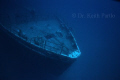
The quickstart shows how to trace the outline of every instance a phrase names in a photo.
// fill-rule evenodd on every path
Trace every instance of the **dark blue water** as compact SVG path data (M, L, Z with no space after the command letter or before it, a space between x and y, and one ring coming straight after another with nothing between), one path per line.
M38 64L40 63L35 61L40 57L34 58L25 54L24 49L18 49L20 48L15 49L11 48L18 45L13 45L6 40L6 43L1 37L0 48L0 80L120 80L120 3L119 1L107 0L102 0L98 1L94 0L65 0L67 1L61 0L31 0L8 0L4 1L0 1L0 7L5 8L9 6L12 7L9 9L13 9L14 6L17 6L29 9L35 9L36 12L47 14L51 14L60 15L62 19L66 22L67 22L70 27L74 30L74 34L76 38L78 44L80 48L82 54L81 55L68 69L64 71L64 73L58 76L56 76L47 72L47 70L41 69L40 68ZM17 52L23 50L23 54ZM10 43L11 45L6 45Z

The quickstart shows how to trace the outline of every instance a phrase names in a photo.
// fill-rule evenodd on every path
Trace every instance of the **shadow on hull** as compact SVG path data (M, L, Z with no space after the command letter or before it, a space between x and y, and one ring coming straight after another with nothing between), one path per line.
M114 0L112 1L120 2L120 0Z
M65 63L57 60L53 60L41 55L32 51L20 44L12 38L9 36L5 34L1 31L0 32L0 45L1 43L0 48L0 55L1 55L0 57L1 61L0 59L0 64L2 64L1 71L2 71L2 75L6 77L4 78L11 77L17 78L17 76L32 77L36 77L37 79L38 75L40 77L44 77L44 75L48 73L53 75L58 76L62 74L74 61L70 63ZM8 75L10 76L7 76Z

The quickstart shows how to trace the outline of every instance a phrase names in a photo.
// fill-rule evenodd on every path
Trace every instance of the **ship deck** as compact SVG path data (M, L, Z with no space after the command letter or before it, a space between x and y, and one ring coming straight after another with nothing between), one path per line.
M76 50L77 50L77 46L76 46L74 41L69 31L69 29L68 31L64 25L64 27L59 24L59 22L53 19L54 20L49 20L41 21L26 23L19 24L15 24L10 28L15 31L14 32L14 33L19 35L21 37L25 39L27 40L25 41L27 41L43 48L44 46L45 48L46 49L55 53L60 54L67 55L67 56Z
M0 18L0 23L7 29L18 37L19 37L27 42L31 44L33 44L33 46L37 46L41 48L46 49L48 51L50 51L56 54L58 54L72 58L76 58L81 54L78 46L77 45L76 41L72 33L69 29L67 25L63 23L60 19L54 16L50 17L35 15L34 16L34 11L29 14L16 14L12 15L4 14L0 15L1 19Z

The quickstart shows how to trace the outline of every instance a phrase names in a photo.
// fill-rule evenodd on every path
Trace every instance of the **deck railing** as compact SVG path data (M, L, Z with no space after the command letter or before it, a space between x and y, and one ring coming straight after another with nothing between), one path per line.
M66 56L69 52L69 49L62 44L57 44L57 43L46 40L45 40L41 37L34 37L29 39L29 37L28 39L26 35L22 33L23 32L19 30L9 29L9 31L16 35L27 42L34 45L35 46L39 47L48 51L58 54L66 54Z
M32 40L32 42L30 38L29 40L28 38L25 34L21 33L23 32L19 30L21 29L17 29L20 31L15 30L10 27L5 28L14 34L18 36L24 40L30 43L31 44L32 43L37 46L52 52L59 54L68 54L69 53L69 49L60 43L61 44L57 44L53 42L46 40L41 41L43 40L41 39L37 40L39 41ZM27 20L29 19L27 19L23 16L21 17L23 17L22 21L24 21L24 19ZM11 21L10 20L8 15L7 19L8 18L7 22ZM41 16L35 15L38 17L39 17ZM28 17L30 16L25 16ZM4 25L7 26L9 25ZM35 37L38 38L40 37ZM59 42L58 39L57 41ZM40 18L36 18L38 19ZM17 19L16 21L18 21ZM19 22L21 22L20 20ZM35 19L35 21L36 21L36 20ZM46 32L46 34L47 34L47 33ZM35 38L34 37L34 39L35 39ZM42 43L41 44L41 42L42 42ZM50 46L50 44L51 44L51 45ZM52 46L53 45L55 46Z

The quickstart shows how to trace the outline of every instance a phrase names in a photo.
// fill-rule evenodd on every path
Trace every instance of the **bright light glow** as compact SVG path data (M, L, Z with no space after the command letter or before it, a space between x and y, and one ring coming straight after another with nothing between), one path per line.
M70 54L69 53L69 57L74 58L76 58L80 56L81 52L78 50L75 51Z

